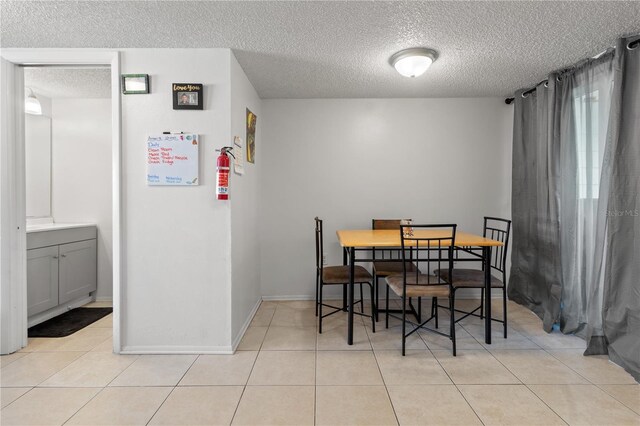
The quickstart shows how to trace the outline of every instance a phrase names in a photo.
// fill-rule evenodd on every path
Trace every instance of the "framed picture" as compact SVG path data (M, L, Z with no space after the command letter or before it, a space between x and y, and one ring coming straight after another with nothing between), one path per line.
M149 78L149 74L122 74L122 94L148 94L150 91Z
M203 85L195 83L173 83L172 87L173 97L173 110L203 110L204 99L203 98Z
M255 164L255 141L256 125L257 119L256 115L247 108L246 111L246 138L247 158L247 162Z

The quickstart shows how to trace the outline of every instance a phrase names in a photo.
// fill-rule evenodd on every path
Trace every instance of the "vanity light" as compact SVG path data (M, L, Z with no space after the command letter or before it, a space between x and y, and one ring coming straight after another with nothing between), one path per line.
M398 52L391 56L389 60L390 64L402 75L406 77L416 77L422 75L431 65L437 58L437 52L431 49L423 48L410 48Z
M25 100L25 113L35 115L42 115L42 110L41 105L39 101L31 89L29 89L29 94Z

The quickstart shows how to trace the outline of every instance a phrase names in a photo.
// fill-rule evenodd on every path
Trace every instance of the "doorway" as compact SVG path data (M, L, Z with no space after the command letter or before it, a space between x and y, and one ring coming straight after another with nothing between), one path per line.
M13 162L13 167L2 167L2 175L7 184L2 187L2 211L0 215L3 230L2 245L2 332L7 338L2 340L2 354L10 353L27 346L27 327L43 320L42 315L56 315L56 307L64 311L89 303L113 306L113 352L120 353L121 218L120 197L120 135L119 56L117 52L97 50L7 49L2 51L2 90L8 101L2 105L2 165ZM49 259L75 256L74 265L81 264L85 267L91 241L96 245L96 287L73 288L73 282L67 285L62 302L35 315L29 313L30 306L27 282L28 248L32 248L33 238L26 234L36 228L71 222L84 225L95 221L95 238L91 238L89 227L82 227L77 246L66 245ZM102 101L58 96L51 104L58 105L57 114L52 110L45 93L39 95L51 117L33 120L24 116L25 101L32 95L33 87L43 75L55 76L66 74L67 91L79 78L99 84L95 76L100 75L110 87L102 87ZM90 182L75 182L73 169L65 170L65 157L70 157L79 165L91 170L94 159L82 156L91 151L90 140L83 141L91 131L86 125L91 119L90 109L103 111L108 120L106 141L102 130L101 151L95 153L103 163L103 174L98 169ZM35 132L43 132L56 128L56 116L60 125L54 133L48 157L51 171L43 170L47 163L46 147L38 146L34 155L34 146L26 146L25 139ZM81 200L80 188L90 199L92 186L96 188L99 180L103 201L88 200L83 204L74 204L73 200ZM74 126L73 115L83 115L83 120ZM86 209L101 210L98 216L88 213ZM9 90L26 86L30 90ZM45 242L49 250L54 243ZM29 159L37 167L29 167ZM37 121L35 127L27 121ZM60 144L60 135L65 142Z
M111 151L111 82L109 66L23 66L25 93L25 163L27 258L27 305L29 346L42 346L40 338L53 338L53 342L60 345L60 338L78 338L77 332L105 316L98 325L109 326L112 301L111 163L109 159ZM89 335L93 344L112 331L100 326L100 330L86 329L79 335Z

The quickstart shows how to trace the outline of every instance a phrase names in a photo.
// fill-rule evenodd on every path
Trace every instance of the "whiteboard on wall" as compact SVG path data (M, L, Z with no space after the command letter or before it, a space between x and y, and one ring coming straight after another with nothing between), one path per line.
M190 133L182 133L180 134L166 134L149 136L147 140L147 184L154 186L162 185L179 186L189 186L198 185L199 169L198 147L199 143L198 135Z

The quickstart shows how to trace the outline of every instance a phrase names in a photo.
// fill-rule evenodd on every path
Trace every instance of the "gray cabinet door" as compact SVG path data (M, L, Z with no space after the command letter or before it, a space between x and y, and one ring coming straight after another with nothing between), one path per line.
M97 250L96 239L59 245L59 251L60 255L59 264L59 299L58 303L62 304L95 291L97 287Z
M45 311L58 305L59 294L58 289L58 253L58 246L27 250L27 288L28 316L36 314Z

